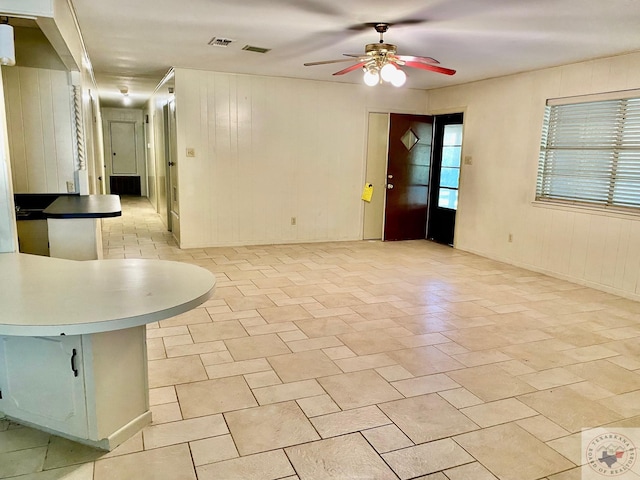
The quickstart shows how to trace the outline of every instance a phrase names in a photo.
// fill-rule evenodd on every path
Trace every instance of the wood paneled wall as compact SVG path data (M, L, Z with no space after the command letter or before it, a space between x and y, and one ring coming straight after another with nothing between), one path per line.
M23 67L2 68L9 134L9 143L14 191L18 193L67 192L67 182L74 182L74 174L75 170L73 148L74 137L72 118L71 89L67 72L63 71Z
M546 99L640 88L640 53L636 53L494 79L461 86L429 91L429 112L436 113L444 111L465 110L463 156L472 156L472 165L462 165L459 207L456 223L455 244L458 248L634 298L640 298L640 213L633 215L607 212L600 210L538 204L534 203L538 157ZM510 233L514 241L508 242Z
M424 113L427 94L423 91L382 86L370 87L359 85L176 69L176 103L177 111L181 246L185 247L348 240L362 239L362 201L360 197L364 180L367 122L369 111L388 112ZM186 157L186 148L195 148L195 157Z

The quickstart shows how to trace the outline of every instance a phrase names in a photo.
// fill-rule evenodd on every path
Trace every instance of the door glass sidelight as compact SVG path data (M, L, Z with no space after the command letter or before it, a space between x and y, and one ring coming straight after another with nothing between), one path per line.
M440 176L440 186L438 194L438 207L456 210L458 203L458 190L460 173L462 138L462 125L445 125L444 129L442 151L442 160Z

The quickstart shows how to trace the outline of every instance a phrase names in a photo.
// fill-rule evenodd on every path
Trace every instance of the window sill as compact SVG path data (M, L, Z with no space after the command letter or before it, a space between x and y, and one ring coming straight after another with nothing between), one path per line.
M591 206L575 203L534 200L531 205L537 208L543 208L595 215L630 220L640 221L640 211L633 211L620 208L604 207Z

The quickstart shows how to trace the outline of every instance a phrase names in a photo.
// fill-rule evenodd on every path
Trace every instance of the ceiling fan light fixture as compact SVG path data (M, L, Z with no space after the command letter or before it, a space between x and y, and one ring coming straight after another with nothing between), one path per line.
M406 81L407 76L405 72L401 69L397 67L392 78L390 82L393 86L398 87L400 87L404 85Z
M369 86L374 86L378 84L380 79L380 76L378 72L375 68L370 68L372 69L367 69L364 74L363 79L364 83Z

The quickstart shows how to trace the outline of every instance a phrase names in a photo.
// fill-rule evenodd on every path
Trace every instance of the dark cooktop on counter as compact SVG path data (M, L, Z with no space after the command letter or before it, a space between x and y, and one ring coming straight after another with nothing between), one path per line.
M51 218L62 219L85 218L101 218L121 216L120 196L116 195L89 195L69 194L15 194L14 198L16 209L16 220L35 220Z

